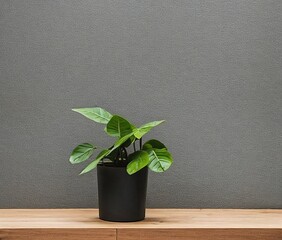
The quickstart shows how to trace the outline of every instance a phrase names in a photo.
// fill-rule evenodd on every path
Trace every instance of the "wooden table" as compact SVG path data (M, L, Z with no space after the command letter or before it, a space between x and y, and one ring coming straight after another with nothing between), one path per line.
M117 239L124 240L131 240L135 239L142 240L167 240L165 239L184 240L186 239L197 240L209 239L214 240L233 240L237 239L260 240L282 240L282 210L245 210L211 209L147 209L147 219L141 222L127 223L116 223L103 221L98 219L98 213L97 209L26 209L0 209L0 240L67 240L98 240L96 239L111 240Z

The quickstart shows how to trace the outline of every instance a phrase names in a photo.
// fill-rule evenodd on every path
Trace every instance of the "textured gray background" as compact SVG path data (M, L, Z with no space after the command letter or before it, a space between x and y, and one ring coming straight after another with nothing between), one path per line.
M69 153L76 144L89 141L106 147L113 141L103 134L102 127L71 111L70 108L99 106L129 118L133 123L140 124L153 120L166 119L167 123L154 130L150 135L160 139L168 145L176 161L169 171L163 174L149 174L148 207L235 208L282 208L282 202L282 27L282 0L275 0L194 0L190 1L178 0L89 0L85 1L21 0L0 0L0 38L1 110L0 149L1 153L0 184L0 208L97 207L96 171L84 176L77 176L83 166L71 166L68 161Z

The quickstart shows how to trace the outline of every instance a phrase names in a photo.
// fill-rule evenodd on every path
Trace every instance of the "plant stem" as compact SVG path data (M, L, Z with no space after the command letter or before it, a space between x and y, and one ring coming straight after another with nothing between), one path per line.
M142 138L140 138L139 143L140 151L142 148Z
M134 152L136 152L136 148L135 141L133 143Z
M120 149L117 149L117 153L114 161L115 166L117 166L119 161Z
M119 160L122 160L122 148L119 148L119 156L120 154Z
M123 147L123 150L126 156L126 159L124 160L127 160L128 155L127 151L125 147Z

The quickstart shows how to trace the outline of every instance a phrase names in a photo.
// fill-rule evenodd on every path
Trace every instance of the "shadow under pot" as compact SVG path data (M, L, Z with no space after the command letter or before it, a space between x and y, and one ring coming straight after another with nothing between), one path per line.
M139 221L145 219L146 195L147 190L148 168L146 167L132 175L129 175L126 171L126 167L118 167L111 165L101 165L103 164L97 166L98 189L99 207L99 218L103 220L117 222L126 222Z

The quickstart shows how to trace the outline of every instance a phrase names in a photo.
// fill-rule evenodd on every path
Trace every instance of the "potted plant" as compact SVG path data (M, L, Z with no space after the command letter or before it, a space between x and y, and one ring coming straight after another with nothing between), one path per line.
M84 174L92 170L97 167L99 210L99 215L100 219L111 221L136 221L143 220L145 216L145 209L148 169L154 172L164 172L170 167L173 161L171 154L168 151L166 146L158 140L152 139L143 144L142 141L143 136L156 126L164 122L164 120L150 122L139 127L137 127L121 116L111 114L105 110L99 107L87 108L72 109L89 119L101 124L105 125L104 131L110 136L116 138L116 140L111 147L103 149L102 147L96 157L80 174ZM81 163L89 159L95 151L101 147L88 143L84 143L77 146L72 152L69 161L73 164Z

